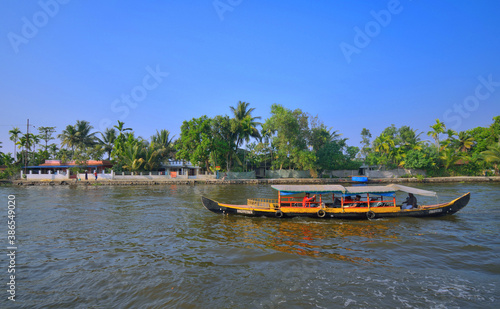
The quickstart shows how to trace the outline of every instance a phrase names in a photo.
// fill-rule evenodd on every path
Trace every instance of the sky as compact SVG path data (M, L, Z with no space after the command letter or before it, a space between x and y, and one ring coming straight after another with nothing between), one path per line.
M500 112L500 1L426 1L422 0L322 1L199 0L183 1L104 1L53 0L28 1L6 0L0 2L0 139L3 152L13 152L14 146L7 132L17 126L25 133L28 118L33 132L40 126L55 126L58 134L68 125L74 125L77 120L88 120L97 132L123 121L139 135L147 139L158 130L167 129L178 139L183 121L203 116L231 115L230 107L243 100L255 109L252 116L261 116L263 121L270 117L271 104L278 103L289 109L299 109L319 118L326 126L343 134L350 146L360 146L362 128L368 128L375 139L386 127L407 125L423 133L420 137L431 140L426 133L438 118L457 132L480 126L487 127Z

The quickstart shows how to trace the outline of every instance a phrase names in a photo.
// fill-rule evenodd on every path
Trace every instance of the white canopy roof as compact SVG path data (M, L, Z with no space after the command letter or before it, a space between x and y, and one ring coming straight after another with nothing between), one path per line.
M437 196L436 192L419 189L396 184L392 184L385 186L355 186L345 187L341 185L272 185L272 188L276 189L283 195L305 193L322 194L333 193L356 194L371 193L375 194L380 193L389 193L399 191L410 193L417 195L430 196Z

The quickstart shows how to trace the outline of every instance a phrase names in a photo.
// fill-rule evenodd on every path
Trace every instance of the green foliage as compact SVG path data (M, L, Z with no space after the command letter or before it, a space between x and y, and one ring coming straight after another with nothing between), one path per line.
M437 152L435 148L426 147L421 150L414 149L409 151L406 156L405 164L405 168L414 169L421 169L426 170L435 169L439 162L439 157Z
M174 157L204 166L207 170L214 171L216 166L220 166L222 171L243 171L260 167L276 169L287 169L310 170L313 176L318 171L359 168L362 162L356 160L357 155L370 165L384 165L388 168L400 167L425 170L429 176L466 175L484 175L485 171L494 170L498 174L500 163L500 116L495 116L490 127L480 127L460 132L449 129L438 118L427 134L435 140L434 144L422 142L420 133L408 126L396 127L392 125L384 129L382 133L373 139L369 130L363 127L361 148L347 145L347 139L324 125L318 117L313 117L299 109L291 110L277 104L271 105L271 116L265 120L261 130L257 129L260 124L252 114L255 109L249 107L249 103L239 101L235 107L230 107L233 116L200 117L183 122L180 139L174 140L167 130L156 131L149 141L134 136L134 132L120 121L112 128L100 133L99 140L89 122L78 120L75 125L68 125L58 136L61 142L61 148L52 142L55 127L39 127L39 135L22 133L19 128L9 129L10 139L15 146L14 156L0 154L0 165L7 165L7 171L2 173L2 177L11 177L23 165L38 165L50 158L57 158L64 162L75 160L83 163L90 159L99 160L105 155L113 161L116 173L125 170L133 171L156 170L168 159Z
M486 163L491 164L494 168L496 173L498 174L500 161L500 141L499 139L498 143L488 146L486 151L481 152L482 157Z
M211 131L211 119L204 115L199 118L194 118L189 121L184 121L181 127L181 132L180 141L177 148L176 158L189 161L193 163L203 163L208 171L209 170L210 164L210 155L213 149L211 148L212 144Z

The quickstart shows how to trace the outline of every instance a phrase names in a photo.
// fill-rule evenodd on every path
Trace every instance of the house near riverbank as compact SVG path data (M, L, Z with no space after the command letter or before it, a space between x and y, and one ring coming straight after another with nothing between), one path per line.
M91 180L96 171L98 175L98 179L115 180L146 180L179 179L211 179L216 176L208 173L203 174L199 173L201 168L187 161L173 160L169 160L162 165L159 170L144 172L133 172L125 171L116 173L112 170L113 162L106 160L89 160L85 162L79 162L73 161L61 162L61 160L46 160L45 163L35 166L25 166L21 171L21 179L25 178L29 180L55 180L74 179L85 180L85 171L87 172L87 179ZM78 168L84 171L75 173L71 168Z
M195 165L188 161L180 160L176 160L170 159L162 164L159 170L165 172L165 175L169 175L172 178L176 178L179 176L186 176L189 178L196 178L200 173L201 168Z
M106 169L111 169L113 165L111 161L105 160L89 160L84 162L70 161L63 162L60 160L45 160L45 162L36 166L26 166L22 168L21 173L22 179L25 171L26 171L26 177L32 179L68 179L77 178L77 174L71 172L70 168L77 168L84 169L88 174L92 174L96 172L99 174L105 173Z

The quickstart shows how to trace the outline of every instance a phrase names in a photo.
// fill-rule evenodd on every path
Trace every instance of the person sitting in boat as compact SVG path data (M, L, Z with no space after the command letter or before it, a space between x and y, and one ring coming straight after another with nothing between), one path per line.
M417 200L415 196L411 193L409 193L409 195L403 203L401 209L408 209L417 208Z
M335 198L333 202L333 206L336 207L341 206L341 200L339 198Z
M347 196L346 198L345 196L344 203L344 207L350 207L355 206L352 203L353 201L351 197L352 196Z
M355 199L354 200L354 205L352 206L356 207L360 207L361 206L359 202L361 201L361 197L360 195L356 195Z
M313 195L311 198L309 193L306 193L303 199L302 204L303 207L307 207L312 206L311 203L316 201L316 195Z

